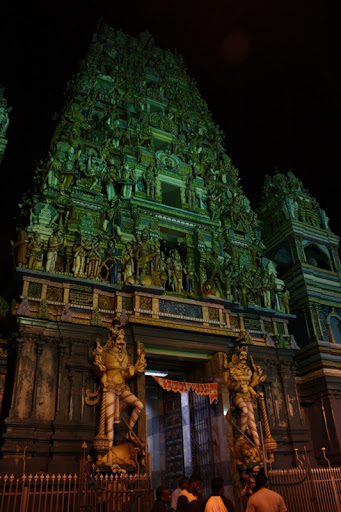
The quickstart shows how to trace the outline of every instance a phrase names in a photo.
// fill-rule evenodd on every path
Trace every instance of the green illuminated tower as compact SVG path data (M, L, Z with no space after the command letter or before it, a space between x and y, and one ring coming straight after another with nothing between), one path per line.
M264 220L263 231L268 256L276 263L279 277L284 280L290 295L290 309L298 317L292 327L298 343L302 348L297 356L299 390L306 414L310 424L316 459L324 463L321 447L325 447L330 460L335 463L340 463L341 423L337 412L341 389L341 354L340 350L341 336L341 268L338 254L339 238L331 231L327 214L290 170L287 174L276 172L273 177L266 177L260 214Z

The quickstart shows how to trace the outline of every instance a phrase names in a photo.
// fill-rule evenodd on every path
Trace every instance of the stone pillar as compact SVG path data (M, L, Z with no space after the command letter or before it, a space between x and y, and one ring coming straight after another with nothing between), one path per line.
M18 403L21 384L19 386L19 378L18 380L19 373L19 369L21 365L21 359L24 343L24 338L17 338L15 343L16 353L15 362L15 366L13 380L12 397L10 410L9 414L9 418L17 416L17 403Z
M280 444L279 449L282 451L281 458L286 457L288 467L295 465L295 448L299 449L299 453L303 453L304 447L307 443L307 435L306 426L299 402L295 379L294 363L291 361L282 361L276 364L277 370L278 380L281 386L281 399L282 407L285 411L286 423L285 429L281 433L280 438L275 440Z
M302 263L306 263L306 259L304 251L302 245L302 237L298 235L294 235L293 239L295 244L296 249L296 253L299 261Z
M218 382L218 401L215 405L216 414L211 416L211 425L213 445L213 454L216 473L224 478L225 487L224 491L225 495L237 505L237 509L241 507L240 488L240 480L238 471L237 471L233 453L229 447L233 444L233 427L226 419L226 415L230 408L229 391L224 383L221 382L223 370L223 352L215 353L206 366L206 381Z
M32 400L30 416L32 418L36 418L36 410L37 394L38 388L37 384L38 378L38 372L40 364L40 360L43 349L44 344L44 340L38 337L35 341L35 348L36 358L34 372L33 381Z
M63 373L62 370L63 366L63 362L66 351L66 344L64 339L58 340L57 349L58 368L57 379L56 393L55 410L55 418L61 419L61 407L62 389L61 389Z
M79 467L79 459L82 451L81 446L84 441L90 450L94 438L97 432L97 406L88 406L85 402L86 388L92 392L97 388L97 382L92 372L91 355L95 340L89 328L89 335L87 339L79 339L71 337L62 337L57 341L56 354L55 417L53 423L53 434L51 438L51 460L49 464L49 472L60 472L65 471L65 460L70 472L77 472Z
M3 459L0 463L0 472L2 465L6 471L10 471L16 474L20 474L22 470L22 459L24 450L26 446L26 468L28 472L46 471L49 459L52 412L54 404L51 394L53 383L49 377L49 369L53 372L48 365L40 363L46 341L38 334L29 334L22 336L16 340L16 361L14 374L11 409L8 416L5 420L6 430L3 437L4 441L2 448ZM47 382L51 383L49 389Z
M191 434L190 414L189 399L189 393L181 393L181 408L182 420L183 442L184 470L184 475L190 475L192 471L192 457Z

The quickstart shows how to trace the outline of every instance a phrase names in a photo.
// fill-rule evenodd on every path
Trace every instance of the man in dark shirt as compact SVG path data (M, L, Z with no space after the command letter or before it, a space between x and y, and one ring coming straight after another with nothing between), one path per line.
M201 486L202 480L200 476L194 474L190 477L187 491L186 489L182 490L178 499L178 512L201 512L202 492Z
M170 500L171 493L169 488L165 486L159 486L156 490L156 499L153 506L151 510L151 512L166 512L168 511L168 507L167 505L169 504Z
M221 477L217 477L212 480L211 485L212 489L212 493L211 497L206 500L203 504L202 508L202 512L211 512L215 511L228 512L235 512L234 506L231 501L224 496L224 481Z

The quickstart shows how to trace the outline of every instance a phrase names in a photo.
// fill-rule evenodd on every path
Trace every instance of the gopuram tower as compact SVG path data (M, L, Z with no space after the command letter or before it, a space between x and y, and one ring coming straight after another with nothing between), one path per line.
M161 384L142 372L132 383L132 390L140 401L138 422L134 417L134 433L146 445L146 459L155 482L165 481L174 488L180 475L196 470L209 485L212 473L222 474L229 484L231 456L243 468L251 452L231 454L228 443L237 438L260 447L259 421L265 413L268 420L264 433L273 464L289 466L294 460L294 449L308 444L307 431L297 398L293 359L298 348L288 326L293 317L282 297L285 283L276 276L276 265L265 256L258 220L242 190L239 174L225 150L222 131L215 125L194 81L187 75L182 57L157 47L151 35L145 32L137 39L101 24L95 34L88 53L67 88L68 97L57 124L48 154L35 171L34 186L23 200L18 228L16 307L17 337L11 343L15 370L7 375L12 398L10 407L3 412L4 426L1 463L17 472L21 464L19 455L26 445L28 470L58 471L66 466L74 469L84 440L90 449L99 427L96 409L85 402L87 390L95 394L99 382L92 370L93 354L100 356L113 321L121 324L132 363L141 341L148 371L159 372L181 385ZM245 399L254 401L253 432L250 438L246 417L238 419L238 397L230 400L246 361L252 369L244 375ZM210 403L207 396L192 392L190 383L217 384L217 401ZM115 443L127 436L123 422L115 426Z
M341 421L338 413L341 389L341 354L340 350L341 336L341 267L338 253L339 237L333 233L329 226L329 220L326 213L297 177L290 171L285 174L277 171L272 177L266 176L260 212L263 219L263 232L268 256L276 263L278 274L285 282L287 299L296 318L292 327L301 349L296 358L298 388L303 406L310 425L315 458L323 463L322 447L326 448L328 456L333 463L341 463Z

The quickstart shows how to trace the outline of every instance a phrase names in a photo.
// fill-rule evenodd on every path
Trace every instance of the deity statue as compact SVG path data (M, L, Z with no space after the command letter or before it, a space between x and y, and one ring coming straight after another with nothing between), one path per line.
M72 269L74 277L78 277L84 274L86 256L88 247L85 241L82 232L79 240L77 240L73 246L73 265Z
M135 169L131 167L128 163L125 163L123 169L121 182L123 182L122 196L127 199L131 197L133 186L136 182L136 178Z
M166 262L167 265L167 269L169 277L173 283L174 291L178 293L182 293L183 291L182 280L183 282L183 267L181 257L177 249L172 249L169 254L169 257Z
M146 184L146 188L147 198L154 199L155 199L156 185L156 178L158 174L158 170L157 168L152 166L153 165L148 165L148 166L145 171L143 176Z
M121 261L120 251L116 248L116 244L115 240L109 240L108 243L107 248L105 252L105 259L100 268L100 275L103 280L109 280L111 284L116 284L118 280L118 273Z
M134 264L134 255L133 246L132 242L128 242L122 252L121 257L121 266L123 273L123 283L128 282L129 278L134 278L135 265Z
M264 307L270 309L271 309L272 305L272 299L273 297L276 284L275 283L275 277L273 273L268 273L270 272L266 269L263 276L262 283L262 290L264 303Z
M97 236L95 236L91 243L86 247L88 251L87 258L87 278L96 278L98 274L99 267L101 260L101 253L100 238Z
M290 308L289 304L290 300L290 293L288 289L284 289L286 290L282 292L281 297L281 302L284 309L285 313L290 314Z
M28 262L28 268L34 270L42 266L43 256L43 249L44 245L38 232L35 232L29 242L27 254L29 259Z
M193 253L189 252L187 256L186 265L184 268L184 271L186 275L186 291L188 295L192 295L194 294L195 276L196 276L195 269L195 262Z
M138 341L137 358L135 365L131 364L126 348L126 343L124 337L124 330L116 325L109 330L108 339L104 347L102 347L99 339L96 340L96 348L93 353L95 372L100 376L101 382L101 392L102 396L99 433L97 437L107 438L108 442L107 446L108 450L103 456L98 455L98 462L111 466L114 461L115 446L114 445L114 425L120 423L120 411L129 406L134 407L127 423L128 432L126 434L126 440L142 445L133 431L133 428L143 408L143 404L130 390L126 381L143 373L146 367L145 353L142 345ZM96 402L90 400L86 400L89 405ZM87 392L87 398L95 395Z
M188 176L186 182L186 191L188 202L188 207L191 209L195 209L196 203L196 187L192 176Z
M28 260L27 256L28 250L28 235L26 231L22 229L17 231L17 241L15 242L11 240L11 242L12 248L17 250L17 266L22 268L23 267L27 267Z
M103 181L105 182L105 187L109 203L113 202L112 201L116 196L116 192L114 184L116 182L118 173L114 167L109 167L105 173L103 177Z
M66 239L61 229L57 229L54 234L49 237L47 250L46 271L52 273L55 271L55 267L57 259L58 253L60 251L65 247L66 243Z
M237 353L233 355L230 363L228 363L226 353L224 356L224 362L223 381L232 393L232 401L239 415L239 429L240 435L235 444L236 449L248 442L247 433L253 445L259 452L260 448L260 442L255 419L254 411L258 399L260 401L265 429L265 447L268 454L269 460L274 460L273 453L277 447L275 441L272 439L264 399L264 394L260 392L255 392L255 387L266 380L266 376L263 372L259 365L255 365L251 356L252 369L247 365L248 349L246 342L247 337L251 337L247 331L239 341L239 347Z
M239 425L241 433L240 439L243 440L243 436L247 431L252 439L255 446L259 449L260 445L258 433L253 408L254 410L255 399L261 395L255 391L254 387L265 380L266 376L264 376L259 379L257 375L254 380L252 371L246 363L248 355L248 348L245 343L241 342L237 354L234 354L229 364L225 354L224 367L225 370L223 378L233 395L233 403L240 414Z
M154 241L150 239L149 230L146 226L138 238L137 246L136 251L138 267L138 274L140 277L140 281L141 283L146 275L151 275L152 273L153 262L158 259L160 254L158 246Z

